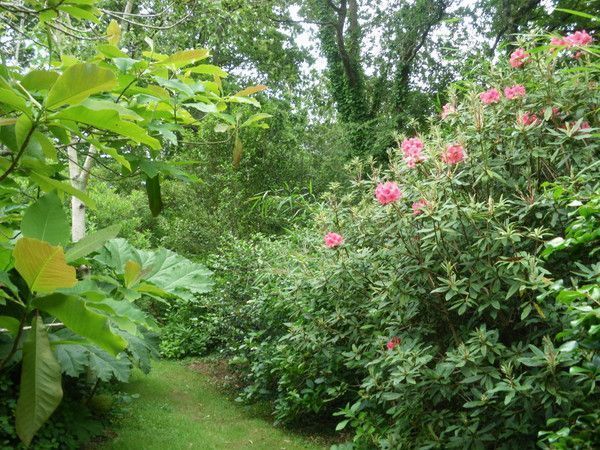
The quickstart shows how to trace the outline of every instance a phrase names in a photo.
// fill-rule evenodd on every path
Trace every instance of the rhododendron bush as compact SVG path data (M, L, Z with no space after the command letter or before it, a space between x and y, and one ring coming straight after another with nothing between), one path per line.
M334 186L314 213L312 229L299 229L280 241L258 240L255 244L263 256L252 269L237 275L247 287L237 299L239 311L232 319L243 336L231 343L236 365L248 382L243 397L273 399L277 420L287 422L335 416L338 429L352 430L355 448L533 448L536 444L546 448L593 448L598 446L600 357L598 353L598 230L599 146L597 46L574 34L567 49L557 51L548 37L527 37L517 52L496 64L478 83L461 82L461 94L454 93L428 131L398 137L398 147L390 150L388 164L357 160L349 165L349 182ZM235 260L238 244L231 242L230 257ZM581 59L572 58L572 51L583 51ZM565 232L579 236L567 239Z

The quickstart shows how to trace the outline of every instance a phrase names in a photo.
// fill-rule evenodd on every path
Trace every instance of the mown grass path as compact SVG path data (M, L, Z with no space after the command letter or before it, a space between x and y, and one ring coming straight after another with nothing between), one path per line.
M209 377L192 370L185 363L169 361L156 361L149 375L136 374L131 383L124 387L129 394L138 394L139 398L132 403L130 411L126 416L114 429L116 437L98 447L102 449L161 450L196 449L205 450L245 449L276 450L322 450L329 447L312 442L306 438L292 434L275 427L266 419L254 415L246 408L233 402L211 384Z

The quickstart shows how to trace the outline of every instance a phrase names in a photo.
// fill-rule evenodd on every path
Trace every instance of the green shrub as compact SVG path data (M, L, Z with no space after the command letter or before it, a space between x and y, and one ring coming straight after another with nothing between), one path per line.
M599 187L597 112L600 97L594 61L597 47L588 47L580 60L573 59L570 52L537 47L522 69L511 69L505 61L491 68L483 84L460 83L461 99L445 120L434 119L423 141L426 159L410 169L400 148L389 152L389 166L383 170L372 161L354 161L349 168L351 179L347 185L335 185L314 214L315 228L294 231L278 241L259 240L250 276L234 272L237 287L220 289L238 309L229 317L230 325L246 331L243 342L229 340L238 369L247 377L244 399L271 398L278 421L315 420L333 414L341 418L337 429L353 428L355 448L500 448L535 447L539 430L555 430L541 436L540 446L564 440L581 448L594 448L592 433L597 424L599 349L585 339L597 335L597 290L589 291L590 280L597 280L598 268L588 250L598 243L597 231L583 249L576 246L563 256L546 252L546 241L560 235L576 210L597 230L597 211L564 201L558 186L567 186L579 202L587 204ZM523 84L526 96L484 105L478 94L492 87L499 89ZM400 182L404 197L385 206L374 200L375 189L383 180ZM333 249L323 247L322 236L329 231L340 233L346 242ZM467 156L448 165L448 145L462 145ZM573 441L568 441L568 432L555 428L562 423L572 427ZM537 116L529 125L523 125L523 113ZM558 294L562 281L574 294ZM574 315L582 315L579 325L570 325ZM419 200L428 205L419 210ZM231 244L239 250L245 244Z

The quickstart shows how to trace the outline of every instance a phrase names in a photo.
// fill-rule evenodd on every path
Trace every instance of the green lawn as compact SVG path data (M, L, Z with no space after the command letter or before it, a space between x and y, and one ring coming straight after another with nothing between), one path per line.
M131 383L125 386L126 392L140 395L133 403L130 412L119 425L115 427L116 438L97 447L103 449L159 450L184 449L217 450L232 449L290 450L295 449L325 449L329 447L312 442L304 437L295 435L273 426L269 421L251 414L245 407L234 403L212 385L208 377L189 369L184 363L169 361L156 361L149 375L136 374Z

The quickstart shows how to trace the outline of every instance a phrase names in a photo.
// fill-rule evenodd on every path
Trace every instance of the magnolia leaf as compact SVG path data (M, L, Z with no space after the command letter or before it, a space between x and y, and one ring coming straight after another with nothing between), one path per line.
M120 224L113 225L86 236L80 240L67 250L65 256L67 262L72 262L93 252L100 250L107 241L115 238L118 234L121 228Z
M243 145L238 133L236 133L233 152L233 167L237 169L239 166L241 161L243 150Z
M35 434L51 415L61 402L63 393L61 383L61 368L54 355L42 320L37 315L33 320L31 329L23 346L23 357L21 375L20 392L15 412L16 420L16 430L19 437L27 447Z
M69 242L70 236L69 224L61 202L57 195L52 191L39 199L26 210L22 219L21 228L24 237L35 238L53 245L63 245Z
M132 260L128 260L125 265L124 274L125 287L130 288L139 281L142 270L142 266L137 262Z
M63 110L53 116L53 118L71 120L77 122L86 124L102 130L108 130L141 144L145 144L155 150L160 149L161 146L158 140L148 135L146 130L132 122L122 120L118 111L114 109L107 109L95 110L83 105L78 105Z
M52 87L59 77L58 73L54 71L42 70L33 70L26 75L21 81L22 86L29 91L36 92L48 90Z
M160 65L170 65L176 67L182 67L184 66L200 60L205 59L209 56L209 51L205 49L198 49L196 50L188 50L180 51L163 59L155 64Z
M222 78L226 78L228 75L228 73L219 67L214 65L206 64L195 66L186 70L190 73L205 74L215 76Z
M92 342L111 354L116 355L125 349L127 344L123 339L112 331L107 317L91 310L81 298L60 293L56 293L45 297L34 298L33 305L37 308L50 314L55 317L71 330Z
M18 240L13 251L13 256L15 260L15 268L26 282L32 292L49 293L57 289L73 287L77 282L75 271L74 267L67 265L62 246L53 246L47 243L33 238L24 237Z
M163 206L160 184L160 175L157 175L153 177L147 177L145 182L149 205L151 212L154 217L158 216L162 210Z
M240 128L249 126L258 122L272 117L272 115L265 113L259 113L253 115L244 122L240 127Z
M132 260L138 262L142 265L139 253L134 247L129 244L127 240L120 238L112 239L105 243L99 254L93 259L113 269L117 274L123 274L125 265L127 261Z
M0 316L0 329L6 330L15 337L18 332L19 326L20 323L19 320L13 317L9 316Z
M268 89L268 87L264 85L254 85L256 86L251 86L244 89L233 95L244 97L249 96L258 92L264 91L264 90Z
M56 81L48 93L45 104L48 109L55 109L66 104L76 104L87 98L91 95L113 89L117 84L116 78L112 71L100 67L94 64L88 63L75 64L67 68L61 76Z
M107 36L107 40L109 44L117 47L121 39L122 32L121 28L119 24L116 20L112 19L109 24L107 28L106 34Z
M95 208L96 206L95 202L85 193L73 187L70 183L66 183L58 180L53 179L35 172L31 172L29 175L29 179L40 187L43 191L48 192L55 190L66 193L79 199L91 208Z
M157 251L151 252L138 251L143 269L145 273L143 279L148 282L152 283L170 294L189 300L193 299L193 294L209 293L212 287L212 282L210 278L212 274L205 266L191 261L167 249L161 249Z

